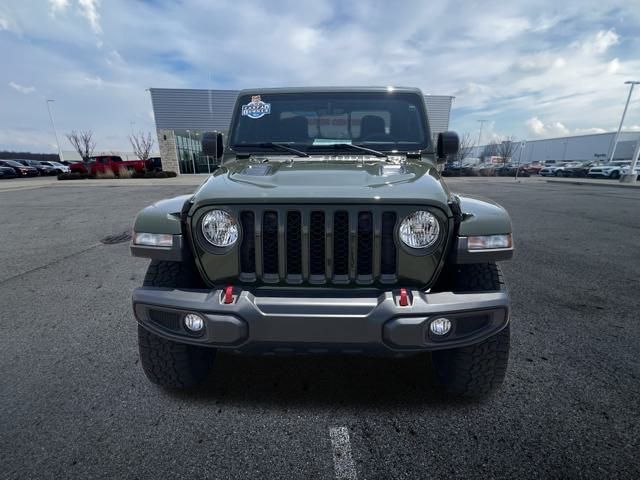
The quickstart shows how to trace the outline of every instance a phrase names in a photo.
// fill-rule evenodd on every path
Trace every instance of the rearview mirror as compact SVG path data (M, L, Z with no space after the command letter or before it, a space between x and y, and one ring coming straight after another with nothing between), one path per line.
M450 131L438 133L437 144L437 158L440 163L446 161L447 156L457 154L459 149L459 138L456 132Z
M203 155L212 157L216 159L220 159L224 152L224 138L222 133L218 132L206 132L202 134L202 138L201 142Z

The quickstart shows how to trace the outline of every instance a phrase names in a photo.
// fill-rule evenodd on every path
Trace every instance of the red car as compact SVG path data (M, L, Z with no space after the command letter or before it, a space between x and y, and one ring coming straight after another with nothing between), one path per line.
M140 160L124 160L119 156L98 156L94 157L91 157L88 162L77 162L70 165L71 172L80 173L88 173L95 176L98 173L103 173L112 172L116 175L118 175L122 168L132 172L143 172L146 170L144 161Z

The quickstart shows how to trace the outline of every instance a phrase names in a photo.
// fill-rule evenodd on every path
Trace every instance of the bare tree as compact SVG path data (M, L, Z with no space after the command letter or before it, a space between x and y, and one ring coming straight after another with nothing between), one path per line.
M473 140L470 133L463 133L459 140L459 149L457 154L455 160L462 163L464 159L471 156L474 147Z
M91 130L83 131L73 131L65 135L81 158L86 162L92 156L95 149L96 143L93 138L93 133Z
M489 157L496 156L498 152L498 146L496 142L492 141L484 147L481 155L483 158Z
M498 156L502 157L503 164L506 164L511 157L512 157L515 152L517 145L517 143L514 136L509 136L499 144L497 144L497 152Z
M154 140L150 132L145 135L145 134L141 132L137 135L133 134L129 136L129 140L132 146L133 151L137 157L141 160L146 162L150 157L152 149L154 145Z

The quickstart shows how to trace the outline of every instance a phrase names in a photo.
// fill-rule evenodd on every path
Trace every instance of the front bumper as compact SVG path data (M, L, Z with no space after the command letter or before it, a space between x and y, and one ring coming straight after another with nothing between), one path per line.
M388 353L417 352L461 347L477 343L495 334L509 323L509 301L506 291L456 294L451 292L426 293L415 290L409 292L409 306L400 306L400 290L386 291L376 295L351 295L347 298L284 295L275 291L265 292L235 289L232 303L224 304L224 290L189 290L143 287L133 292L133 308L137 320L141 325L159 336L178 342L243 352L304 353L326 353L334 351L345 353L363 353L371 351L382 351ZM184 328L183 319L187 313L197 313L205 319L205 330L198 336ZM452 322L452 329L447 335L439 337L432 334L429 329L430 321L444 316Z

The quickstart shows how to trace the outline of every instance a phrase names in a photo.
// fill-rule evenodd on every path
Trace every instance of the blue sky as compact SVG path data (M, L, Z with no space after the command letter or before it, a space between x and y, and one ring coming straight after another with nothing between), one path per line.
M425 93L455 95L451 127L477 136L479 119L486 119L483 141L511 136L528 139L614 130L617 126L627 94L626 80L640 78L640 0L496 1L389 1L290 0L254 1L74 0L6 0L0 4L0 149L56 151L44 99L54 98L53 110L64 150L70 148L62 134L73 129L93 129L100 150L128 148L127 135L132 131L154 130L148 87L211 88L235 89L260 86L325 85L396 85L421 87ZM629 109L625 128L640 130L640 87Z

